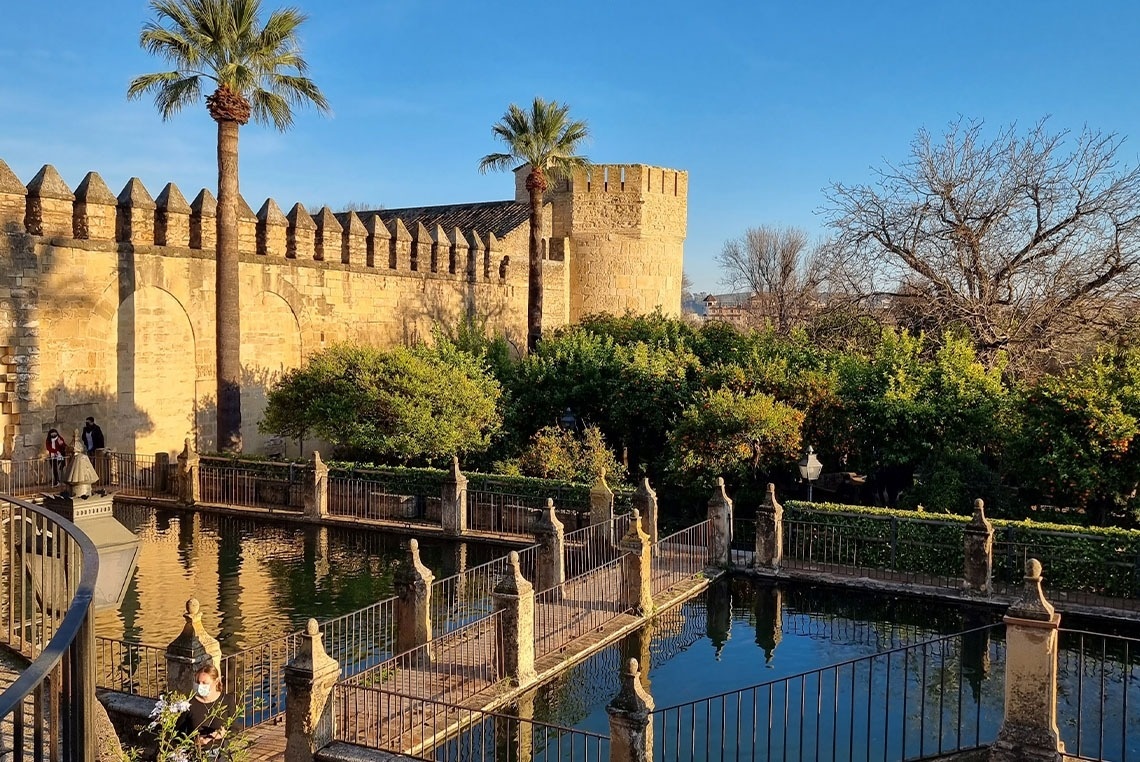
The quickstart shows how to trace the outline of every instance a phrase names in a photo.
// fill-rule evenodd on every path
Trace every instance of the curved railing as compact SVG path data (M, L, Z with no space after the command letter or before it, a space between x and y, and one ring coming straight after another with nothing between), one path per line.
M13 658L0 658L0 672L13 681L0 695L0 751L6 760L88 760L96 758L93 715L95 698L94 639L92 604L98 570L98 553L92 541L72 523L37 505L0 495L0 565L3 575L0 585L0 646L31 663L21 670Z

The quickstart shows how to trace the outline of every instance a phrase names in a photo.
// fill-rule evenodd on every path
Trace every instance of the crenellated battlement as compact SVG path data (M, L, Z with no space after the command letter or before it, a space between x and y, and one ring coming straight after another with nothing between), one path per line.
M266 199L255 213L244 198L239 198L238 221L239 253L251 257L311 263L315 266L345 266L380 270L395 274L428 274L468 281L506 282L507 258L490 231L455 229L442 243L439 231L429 231L420 221L382 220L376 211L362 217L353 212L336 214L326 206L314 217L298 202L286 214L276 200ZM212 252L216 243L217 199L205 188L190 203L174 183L167 183L155 198L138 178L131 178L117 196L96 171L87 173L73 191L52 165L46 165L25 185L0 158L0 231L50 238Z
M680 197L687 197L687 187L688 173L684 171L639 164L597 164L574 172L565 185L565 189L572 193L631 193Z

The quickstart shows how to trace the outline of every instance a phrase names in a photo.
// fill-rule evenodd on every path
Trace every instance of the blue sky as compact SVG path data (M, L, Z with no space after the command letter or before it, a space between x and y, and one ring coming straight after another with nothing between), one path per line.
M716 256L725 241L758 224L793 224L823 234L818 212L830 182L867 182L871 168L902 158L920 126L936 131L963 115L996 127L1013 121L1027 126L1048 114L1054 129L1091 127L1128 136L1121 157L1132 164L1140 153L1140 107L1134 94L1140 67L1134 39L1140 28L1140 4L1121 2L811 2L627 0L525 3L357 0L321 3L297 0L309 17L302 34L305 54L334 111L329 119L303 111L289 134L251 125L241 135L241 190L255 208L270 195L282 205L360 202L393 207L509 198L513 191L510 175L480 175L475 167L480 156L498 149L489 130L511 101L523 103L537 95L570 103L574 114L588 120L593 137L585 153L596 162L639 162L689 170L690 187L686 267L698 290L720 290ZM136 45L140 26L151 14L142 0L9 2L0 31L0 156L26 183L44 163L54 164L73 188L88 170L98 171L116 192L135 175L155 194L172 180L189 196L215 184L214 126L202 106L163 123L149 101L126 102L124 92L131 76L164 68Z

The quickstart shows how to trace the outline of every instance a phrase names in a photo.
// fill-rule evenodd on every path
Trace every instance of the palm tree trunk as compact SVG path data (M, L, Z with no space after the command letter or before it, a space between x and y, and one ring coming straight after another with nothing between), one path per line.
M241 418L240 308L238 266L238 140L239 122L232 120L218 121L218 190L216 256L216 367L217 389L217 445L221 452L240 452L242 448Z
M533 170L527 184L531 206L530 221L527 318L528 322L527 344L529 352L535 350L541 338L542 328L543 296L543 263L541 247L541 241L543 222L543 210L545 183L544 178Z

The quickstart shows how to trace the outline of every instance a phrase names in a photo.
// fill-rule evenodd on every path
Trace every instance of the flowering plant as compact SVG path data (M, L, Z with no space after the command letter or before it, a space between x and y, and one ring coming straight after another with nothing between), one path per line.
M222 719L221 731L212 731L219 741L213 743L197 729L185 730L180 721L191 706L190 697L174 692L160 696L149 715L151 721L146 727L144 732L153 744L153 757L147 754L146 759L153 759L157 762L215 762L222 759L228 762L240 762L246 759L249 742L235 726L241 711L227 712L223 701L219 700L207 717ZM125 755L124 762L137 762L144 757L140 749L133 749Z

